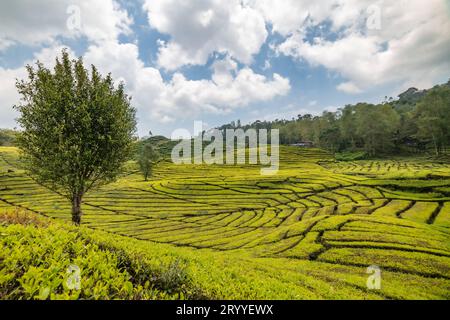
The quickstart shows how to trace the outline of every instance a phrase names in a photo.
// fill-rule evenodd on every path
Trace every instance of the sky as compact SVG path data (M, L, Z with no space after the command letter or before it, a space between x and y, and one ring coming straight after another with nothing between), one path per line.
M395 97L409 87L427 88L450 79L450 0L378 0L327 0L317 1L295 0L155 0L126 1L122 0L16 0L0 2L0 128L15 128L18 114L11 107L20 101L15 86L16 79L26 79L25 66L39 60L51 69L57 56L65 47L73 57L82 56L87 65L94 64L104 74L111 72L116 82L123 81L137 111L139 136L145 136L150 132L170 136L175 129L186 128L192 132L195 119L203 121L205 129L240 119L243 124L257 120L291 119L299 114L319 114L325 110L333 111L342 106L363 101L377 103L390 96Z

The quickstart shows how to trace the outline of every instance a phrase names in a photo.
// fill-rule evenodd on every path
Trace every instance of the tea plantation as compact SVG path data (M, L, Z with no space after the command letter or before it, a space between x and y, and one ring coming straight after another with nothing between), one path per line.
M280 151L280 170L276 176L262 176L258 165L176 165L166 159L158 163L150 180L145 182L134 162L128 163L126 173L116 182L86 195L83 204L82 228L70 226L70 203L59 194L37 183L22 170L17 149L3 146L0 150L0 210L5 218L14 214L15 208L34 213L30 223L21 223L21 219L0 219L0 241L3 247L0 256L0 298L87 298L152 299L193 298L222 299L450 299L450 161L434 161L427 158L339 162L323 150L282 147ZM81 265L81 291L67 290L62 283L69 264ZM381 289L368 289L366 269L374 264L381 269ZM37 218L43 216L56 219Z

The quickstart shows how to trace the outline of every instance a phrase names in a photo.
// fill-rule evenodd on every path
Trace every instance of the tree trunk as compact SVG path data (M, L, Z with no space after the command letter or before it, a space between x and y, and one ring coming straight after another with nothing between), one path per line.
M438 145L436 141L434 141L435 151L435 155L438 156L439 156L439 149Z
M81 209L82 195L83 197L82 193L78 193L73 196L72 207L72 222L77 225L80 225L81 221L81 217L82 213Z
M435 155L438 156L439 156L439 150L438 146L437 139L436 139L434 134L432 134L432 138L434 146L435 151Z

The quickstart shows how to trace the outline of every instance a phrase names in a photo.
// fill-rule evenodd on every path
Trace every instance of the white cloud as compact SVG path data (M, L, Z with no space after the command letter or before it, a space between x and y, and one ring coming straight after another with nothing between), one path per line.
M259 109L251 111L250 113L252 117L248 120L251 122L258 120L265 121L282 120L280 119L291 120L292 118L296 119L300 115L304 115L309 114L313 116L317 116L321 115L324 111L328 111L332 112L337 111L337 107L330 106L325 108L313 106L304 107L294 104L288 104L288 105L276 108Z
M160 42L158 57L158 65L168 70L175 70L184 65L204 65L213 52L226 53L241 62L248 64L252 61L252 56L258 53L267 36L264 19L258 11L248 6L243 6L240 0L218 1L208 1L204 0L194 1L162 0L158 1L146 0L143 7L148 13L149 24L159 32L170 35L170 41L166 43Z
M112 40L106 40L101 42L91 43L84 55L85 65L94 64L104 74L111 72L114 79L125 82L127 91L133 98L133 105L137 107L142 121L157 121L165 123L192 118L208 114L223 114L259 101L266 101L278 96L287 94L290 89L290 84L288 79L276 74L270 78L256 73L247 67L239 69L235 60L228 56L215 62L212 67L212 75L211 80L189 80L179 72L174 73L171 79L167 80L163 79L159 70L155 68L145 66L143 61L139 59L137 45L130 43L121 44ZM8 69L0 68L0 103L2 107L0 125L10 127L14 125L13 119L16 115L11 106L17 103L19 98L15 88L15 78L22 79L26 77L26 70L22 67L15 69ZM49 67L53 67L55 57L60 54L62 46L55 45L44 49L34 55L33 61L38 59ZM74 53L69 50L70 55L75 57Z
M14 119L17 117L17 113L12 109L12 106L18 103L19 96L16 89L15 84L15 78L23 78L27 75L24 68L18 69L5 69L0 67L0 115L1 113L0 127L6 127L10 128L15 127L15 123Z
M11 107L19 103L20 97L15 86L17 78L19 80L23 79L26 80L28 76L25 67L15 68L6 68L0 67L0 113L1 117L0 122L0 127L7 127L11 128L16 126L14 119L18 116L17 112ZM34 54L33 60L25 61L24 65L28 64L32 65L37 59L49 67L54 67L56 54L59 54L63 48L62 46L56 46L58 45L43 49ZM73 51L69 50L69 54L73 55Z
M273 79L268 79L262 75L254 73L250 68L243 68L238 70L236 62L229 57L215 62L213 66L212 80L190 80L177 71L169 81L164 81L160 73L156 68L146 67L138 57L138 47L133 44L119 44L114 41L97 46L91 46L85 56L86 62L92 63L99 67L104 72L111 71L113 76L124 80L141 114L155 120L162 122L169 122L177 119L196 116L203 113L212 113L219 114L228 112L235 108L243 107L253 102L269 100L277 96L287 94L290 89L289 80L277 74L273 74Z
M9 47L10 45L11 47L14 43L13 41L5 39L0 37L0 51L1 51Z
M332 4L330 1L291 0L280 1L278 0L247 0L246 3L260 12L264 16L265 20L272 25L272 31L280 33L281 35L286 36L305 27L308 18L313 19L316 21L321 21L326 18Z
M286 56L308 61L313 66L321 65L343 77L345 81L336 88L347 93L359 93L375 86L390 83L399 83L402 88L409 86L428 87L450 74L450 32L449 6L442 0L381 1L359 0L329 0L317 2L302 0L290 0L288 3L274 0L248 0L250 4L259 10L273 26L273 32L278 32L287 38L275 49ZM367 21L378 12L372 8L378 8L380 13L380 30L367 28ZM314 29L317 36L312 42L307 36L307 31ZM324 22L330 22L331 30L320 31ZM330 37L333 33L337 38Z
M326 107L323 111L332 112L334 113L338 111L340 107L334 106L330 106Z
M339 91L340 91L351 94L355 94L360 93L363 91L354 84L355 83L349 82L345 82L340 84L336 87Z
M63 46L58 44L57 37L71 38L85 36L92 41L103 41L109 39L116 39L119 34L128 32L131 21L125 11L121 10L113 0L83 0L31 1L0 1L0 51L16 44L37 45L46 45L43 49L34 53L33 59L24 62L23 64L33 64L34 61L39 60L47 66L53 66L56 55L60 53ZM5 66L0 68L0 127L12 127L16 126L14 119L19 115L11 107L18 103L20 97L17 92L15 85L16 79L25 79L27 75L25 68L9 68ZM67 10L74 5L79 7L81 27L77 29L69 29L66 24L71 15L75 11Z
M20 1L0 1L0 50L17 43L29 45L51 44L59 36L70 38L85 36L90 40L96 41L108 39L116 39L119 34L129 32L130 19L125 10L121 9L115 1L111 0L60 0L56 1L48 0L41 1L27 0Z
M131 18L114 0L82 0L38 1L0 1L0 51L17 43L46 46L34 56L49 65L59 50L60 38L87 37L88 43L85 60L98 66L103 73L112 72L114 78L125 82L141 117L162 122L168 122L209 113L223 114L259 101L267 101L290 92L290 80L276 73L270 76L255 73L249 66L267 39L269 24L273 33L278 33L282 39L274 38L268 46L277 52L297 60L303 60L314 66L324 66L333 78L343 78L337 89L348 94L361 93L372 87L388 84L423 87L431 86L450 73L450 28L449 9L444 0L412 1L332 0L315 1L303 0L239 0L221 1L217 0L179 1L173 0L143 1L143 7L148 16L148 24L159 32L169 36L168 41L158 41L157 66L146 66L139 57L137 44L131 43L118 43L118 35L130 32ZM0 105L3 125L12 118L10 106L18 101L13 78L25 76L23 68L0 67ZM186 65L205 65L212 56L213 60L211 68L211 79L189 80L177 69ZM369 5L381 5L381 30L371 30L366 27ZM66 25L71 14L66 11L73 4L80 8L81 30L70 30ZM169 79L163 78L158 67L174 72ZM271 69L271 56L265 58L263 70Z

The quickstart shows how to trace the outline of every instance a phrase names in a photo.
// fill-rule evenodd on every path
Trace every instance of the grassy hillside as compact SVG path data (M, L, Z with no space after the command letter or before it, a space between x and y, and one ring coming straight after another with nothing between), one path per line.
M450 165L444 161L439 163L424 159L337 162L325 151L282 146L280 172L275 176L261 176L257 165L231 166L175 165L166 160L159 163L151 180L145 182L132 161L128 165L128 172L116 182L86 196L83 206L83 226L79 230L62 222L70 220L70 204L58 194L36 183L21 170L17 149L2 147L0 153L0 210L7 211L19 207L62 221L24 226L5 218L0 231L3 248L1 258L0 297L40 297L26 291L21 277L31 271L51 279L61 277L72 260L81 261L85 292L73 294L67 297L98 298L108 296L112 298L156 298L297 299L385 298L404 299L450 299ZM110 265L113 271L98 282L106 286L94 295L89 283L91 276L102 277L102 273L84 261L89 254L98 255L105 265ZM21 255L28 256L31 246L15 244L26 238L51 256L56 255L59 266L54 273L48 273L52 268L51 259L21 259ZM368 290L366 268L376 264L382 269L382 286L380 290ZM63 247L70 239L92 244L92 248L65 255ZM49 297L66 297L63 287L51 287ZM21 273L14 268L20 259ZM47 241L55 237L62 240Z

